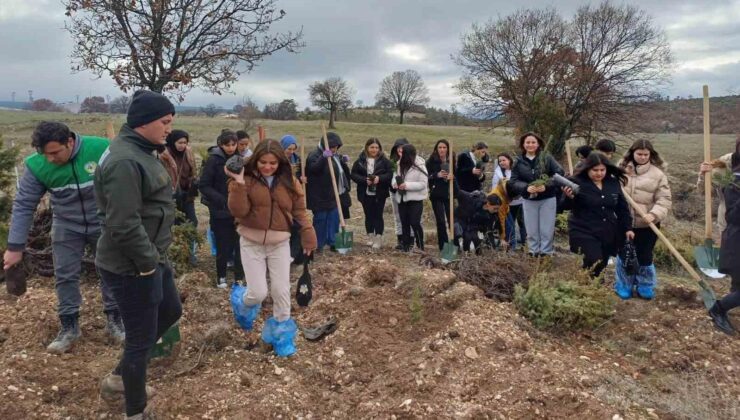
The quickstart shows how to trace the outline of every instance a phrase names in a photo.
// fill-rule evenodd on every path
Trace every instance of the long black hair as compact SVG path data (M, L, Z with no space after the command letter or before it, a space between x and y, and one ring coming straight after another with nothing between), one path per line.
M399 165L399 172L403 177L410 171L412 167L416 167L420 171L426 175L427 175L426 170L418 166L416 163L417 152L415 147L410 144L406 144L402 146L402 155L398 165Z
M626 185L627 179L625 172L623 169L616 166L610 162L606 155L599 153L592 153L583 161L583 164L575 171L574 176L585 180L589 179L588 173L594 166L603 165L606 167L606 177L605 179L611 176L619 180L622 185Z
M382 145L379 139L375 137L372 137L367 140L363 149L363 153L364 153L366 158L368 158L369 157L368 152L368 148L373 144L377 144L379 148L379 152L376 158L377 159L384 157Z
M445 139L440 139L435 143L433 151L431 155L430 154L430 159L434 161L442 162L438 152L438 146L443 143L447 148L448 163L451 158L454 163L456 157L452 153L449 142Z

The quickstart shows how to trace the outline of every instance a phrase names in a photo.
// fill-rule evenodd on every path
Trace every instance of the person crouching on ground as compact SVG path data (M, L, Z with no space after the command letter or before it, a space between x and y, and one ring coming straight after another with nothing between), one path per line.
M583 268L589 270L592 278L598 277L607 265L610 256L615 256L624 244L625 239L631 240L635 238L631 227L632 219L628 205L622 193L622 185L626 183L626 177L623 171L610 163L607 157L600 153L592 153L585 160L572 179L580 188L578 194L574 194L572 189L564 187L564 208L572 210L568 220L570 251L583 255Z
M410 144L402 145L402 151L397 170L392 181L392 186L397 189L396 197L402 226L403 246L403 251L411 251L414 239L419 250L424 250L424 235L422 223L423 204L428 195L428 175L425 168L425 160L417 155L416 148ZM414 236L410 236L413 230Z
M298 329L290 314L291 306L290 283L290 230L295 220L299 225L304 255L309 256L317 247L317 238L304 204L303 189L299 181L295 179L279 142L268 139L256 145L255 152L239 175L225 170L226 174L232 179L229 183L228 208L237 220L242 261L249 275L244 301L248 308L248 322L252 324L259 314L261 305L268 293L266 273L270 275L273 316L267 319L263 327L262 339L266 344L271 345L278 356L286 357L296 353L294 338Z
M357 197L362 205L365 218L365 227L368 238L368 246L376 250L381 248L384 229L383 213L386 201L389 195L389 190L393 174L391 162L383 155L381 143L377 138L369 138L366 143L364 149L352 166L351 177L357 185Z
M112 292L120 310L126 330L125 346L121 359L112 374L106 376L101 383L101 397L108 399L124 391L126 419L144 419L155 418L147 407L148 396L151 392L146 385L148 355L157 341L182 315L180 298L166 254L172 241L171 228L175 219L175 205L173 201L171 179L161 162L154 156L154 152L163 150L174 118L175 108L166 97L158 93L143 90L135 93L128 109L127 120L101 160L95 174L95 193L102 230L97 249L96 264L103 281Z
M497 230L502 248L507 249L509 244L504 238L509 237L513 230L514 226L509 217L508 199L501 183L499 187L487 195L480 191L467 192L459 189L454 192L458 202L456 210L456 225L460 225L458 230L463 237L455 238L456 244L462 239L462 251L470 251L471 244L475 249L475 254L480 255L485 241L485 245L491 248L495 248L495 235ZM484 240L480 239L479 233L483 235Z
M726 226L722 234L722 247L720 248L719 271L729 275L731 279L730 293L717 302L709 311L716 327L721 331L729 335L735 335L737 331L728 318L727 312L740 306L740 136L736 142L736 149L731 158L731 166L733 173L733 181L723 188L726 210L725 215L726 221Z
M238 250L239 237L236 230L235 221L227 206L228 193L227 184L228 177L224 174L224 168L227 160L235 154L237 149L237 135L230 130L225 129L217 138L218 145L209 148L209 156L204 166L200 179L199 188L202 195L202 200L209 210L210 220L210 227L214 234L216 245L216 266L217 276L216 287L223 289L227 288L227 274L228 262L232 257L234 260L234 282L241 282L244 278L244 273Z

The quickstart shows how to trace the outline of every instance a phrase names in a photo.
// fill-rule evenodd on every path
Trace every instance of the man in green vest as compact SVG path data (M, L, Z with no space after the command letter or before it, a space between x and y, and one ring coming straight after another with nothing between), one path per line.
M79 324L79 310L82 299L79 288L82 261L85 246L89 245L94 253L101 232L94 192L94 174L101 157L108 148L110 142L105 138L79 135L70 131L66 125L58 122L40 122L32 133L32 146L38 151L25 159L25 169L14 200L7 247L4 257L4 269L21 262L24 249L37 206L44 195L49 192L53 216L52 233L52 246L56 292L61 330L46 350L52 353L59 354L68 351L81 335ZM117 344L124 341L124 329L119 310L110 290L103 284L101 288L102 292L103 308L107 318L106 331Z

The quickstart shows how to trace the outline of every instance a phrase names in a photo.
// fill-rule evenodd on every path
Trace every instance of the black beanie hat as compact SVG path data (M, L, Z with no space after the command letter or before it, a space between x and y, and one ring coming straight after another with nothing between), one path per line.
M168 115L175 115L175 106L162 94L146 90L140 90L134 93L132 101L128 108L127 117L127 123L129 127L134 128L139 127L146 124Z

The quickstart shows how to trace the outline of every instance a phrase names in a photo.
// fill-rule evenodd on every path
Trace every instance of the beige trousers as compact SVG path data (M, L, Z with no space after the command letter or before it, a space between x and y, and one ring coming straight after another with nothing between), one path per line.
M253 242L241 237L240 242L241 257L248 289L244 299L246 305L261 304L268 295L267 277L268 269L271 285L271 294L273 302L273 315L279 323L289 319L291 307L290 286L290 252L289 239L273 245L264 245Z

